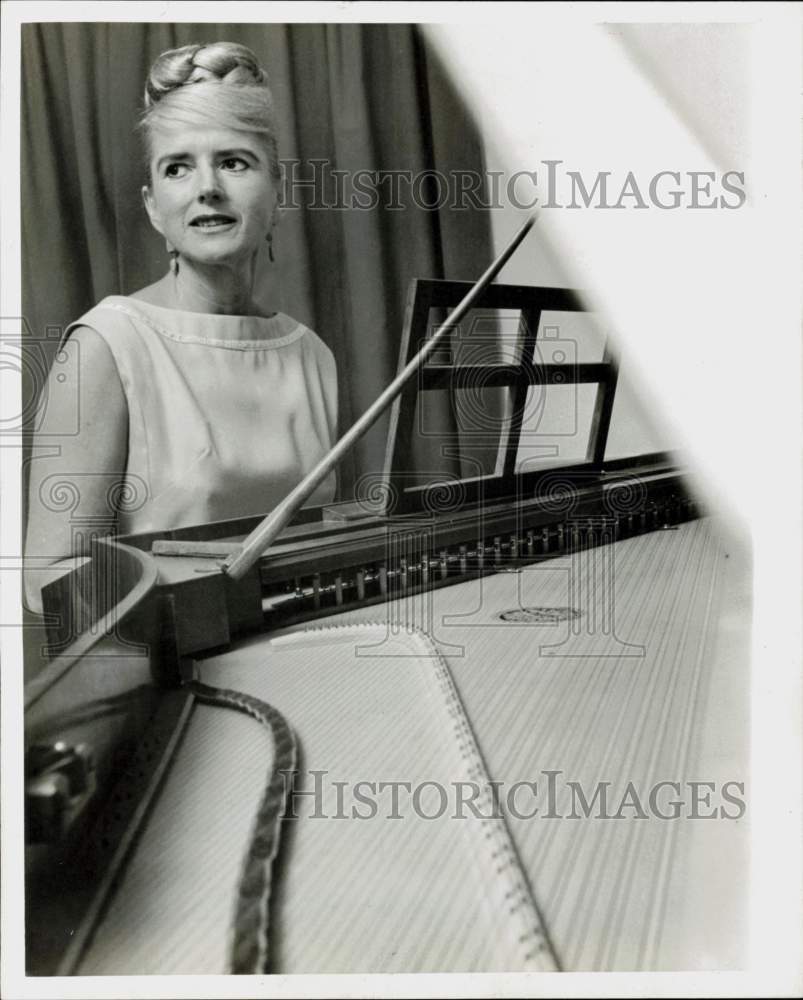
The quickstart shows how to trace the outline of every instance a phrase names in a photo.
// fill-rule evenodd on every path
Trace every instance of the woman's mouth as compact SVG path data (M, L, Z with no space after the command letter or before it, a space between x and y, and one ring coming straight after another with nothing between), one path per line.
M234 218L221 214L210 214L208 215L198 216L192 219L190 225L193 227L205 230L216 230L230 225L236 222Z

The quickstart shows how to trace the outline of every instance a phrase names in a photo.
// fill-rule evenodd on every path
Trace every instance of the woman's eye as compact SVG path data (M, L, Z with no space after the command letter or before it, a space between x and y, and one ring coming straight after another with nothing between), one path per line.
M222 161L222 167L228 171L241 172L248 169L248 163L243 159L239 157L230 157Z
M187 169L186 165L181 163L169 163L165 169L165 176L171 178L175 178L183 176Z

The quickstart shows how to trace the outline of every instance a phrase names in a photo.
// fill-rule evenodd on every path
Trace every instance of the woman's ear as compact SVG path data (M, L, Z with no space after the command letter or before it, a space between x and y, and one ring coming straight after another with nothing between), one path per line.
M273 192L273 207L271 215L271 229L278 227L281 223L284 216L283 197L282 198L281 188L277 186Z
M143 185L141 192L143 203L152 225L160 234L164 235L160 216L156 208L152 191L149 185Z

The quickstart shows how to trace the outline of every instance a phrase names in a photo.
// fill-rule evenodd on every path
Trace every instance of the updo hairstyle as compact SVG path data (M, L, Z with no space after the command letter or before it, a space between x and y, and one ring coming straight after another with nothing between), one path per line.
M223 127L260 135L266 147L271 173L277 182L281 179L272 96L264 72L251 49L237 43L221 41L204 45L194 44L164 52L153 63L146 84L144 99L144 110L139 127L144 134L148 162L151 156L151 139L154 130L162 128L189 127L196 128Z

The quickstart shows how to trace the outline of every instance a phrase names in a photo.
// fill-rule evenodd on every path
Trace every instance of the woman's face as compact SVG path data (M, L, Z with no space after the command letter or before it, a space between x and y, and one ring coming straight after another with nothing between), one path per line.
M143 189L144 202L152 224L183 257L207 264L233 264L250 259L273 227L277 202L276 186L272 177L266 147L258 135L223 128L199 130L178 128L155 130L151 136L151 185Z

